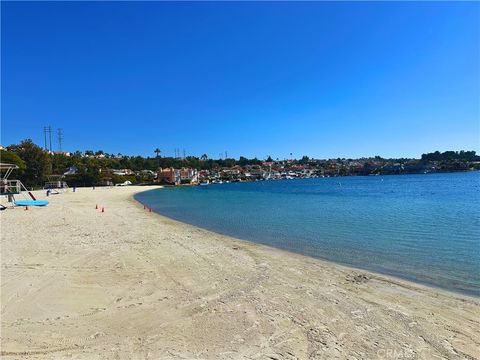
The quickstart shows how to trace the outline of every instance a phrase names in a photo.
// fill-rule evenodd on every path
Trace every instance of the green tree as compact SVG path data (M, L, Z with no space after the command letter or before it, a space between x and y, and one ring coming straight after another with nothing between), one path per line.
M12 179L18 178L22 178L24 174L26 168L26 164L25 163L16 153L8 151L2 150L0 150L0 161L1 163L17 165L18 169L13 170L13 171L10 177ZM2 177L4 174L4 172L2 172Z
M68 168L74 164L74 158L66 156L67 155L61 154L53 154L52 156L51 154L52 166L52 170L53 174L57 174L60 175L64 173Z
M26 169L26 165L24 161L15 153L10 151L0 150L0 161L1 163L12 164L16 165L20 168L18 170L22 171Z
M248 165L249 161L248 159L242 156L241 155L238 161L238 163L240 166L244 166Z
M16 145L10 145L7 150L14 153L25 162L25 170L20 178L23 183L28 187L43 185L47 175L50 175L52 171L52 163L49 155L41 148L35 144L29 139L27 139Z
M305 155L304 155L299 162L303 164L307 164L309 161L309 157Z

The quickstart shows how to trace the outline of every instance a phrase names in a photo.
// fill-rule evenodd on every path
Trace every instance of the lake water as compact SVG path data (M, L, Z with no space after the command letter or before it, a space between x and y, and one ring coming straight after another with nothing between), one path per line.
M224 234L359 268L375 271L447 289L480 296L480 172L393 176L345 177L235 183L161 189L144 192L135 196L137 200L148 205L155 211L165 216Z

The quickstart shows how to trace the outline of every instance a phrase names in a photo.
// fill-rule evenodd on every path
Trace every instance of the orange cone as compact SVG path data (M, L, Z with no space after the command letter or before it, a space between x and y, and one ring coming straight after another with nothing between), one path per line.
M104 213L105 211L103 206L101 212Z

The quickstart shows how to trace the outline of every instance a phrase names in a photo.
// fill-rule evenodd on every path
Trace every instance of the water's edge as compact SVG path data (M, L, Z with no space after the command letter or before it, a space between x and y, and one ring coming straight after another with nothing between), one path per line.
M339 266L347 270L360 271L365 272L378 277L387 279L393 283L398 284L397 282L410 284L419 287L425 287L432 290L445 293L451 296L458 297L458 296L470 298L477 300L480 299L480 294L476 292L464 291L440 286L437 284L424 281L399 274L379 271L350 264L339 261L335 261L317 256L275 246L261 243L235 236L187 222L188 221L179 220L162 213L152 208L152 212L156 215L185 226L199 229L220 235L233 241L239 241L258 246L275 251L279 251L284 252L288 255L302 256L320 261L331 266ZM140 194L157 191L162 188L154 189L135 192L129 199L137 205L143 207L144 205L136 196Z

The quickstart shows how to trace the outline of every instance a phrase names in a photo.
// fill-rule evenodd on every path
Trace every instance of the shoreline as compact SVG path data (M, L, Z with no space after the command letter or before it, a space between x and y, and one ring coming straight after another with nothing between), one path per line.
M193 230L201 230L206 232L206 234L214 234L225 238L225 241L236 242L244 242L250 246L262 248L267 251L278 251L285 254L285 256L299 256L302 258L311 259L325 263L326 266L338 267L346 271L353 271L362 272L378 279L385 278L385 282L393 283L397 285L412 288L418 287L418 289L425 288L424 290L429 290L441 292L445 292L449 296L459 296L459 298L465 297L474 300L480 301L480 296L467 292L457 291L445 288L424 282L416 281L412 279L403 278L392 274L387 274L350 265L330 260L280 248L255 242L251 240L239 238L230 235L224 234L172 218L162 214L152 209L153 213L164 221L168 220L179 226L189 227ZM144 204L135 198L136 195L143 192L156 190L156 188L143 191L139 191L131 195L129 200L137 204L142 210Z
M72 357L79 358L212 358L230 359L271 357L276 358L356 357L361 358L387 358L393 351L405 357L429 358L435 356L454 358L474 357L480 341L476 316L480 310L480 302L478 298L324 260L220 234L143 210L142 204L132 197L138 192L147 191L157 187L121 187L95 190L77 188L77 192L51 196L51 203L45 208L2 210L2 356L30 358ZM105 207L105 213L93 210L96 201Z
M288 255L298 255L324 262L333 266L339 266L347 269L368 273L373 276L385 277L391 281L405 282L411 286L416 285L438 291L443 291L453 295L457 295L469 297L475 299L480 299L480 292L470 291L467 290L463 291L440 286L426 281L422 281L412 278L404 277L400 275L392 273L378 271L373 269L368 269L337 261L298 252L292 250L284 249L252 240L239 238L233 235L225 234L206 228L175 219L151 209L153 213L160 217L177 223L182 226L189 226L195 229L201 229L207 232L221 236L234 241L241 241L249 244L267 248L275 252L275 250L284 252ZM135 196L141 193L146 192L153 191L162 187L155 188L136 192L131 196L130 200L135 202L143 206L140 200L135 199Z

